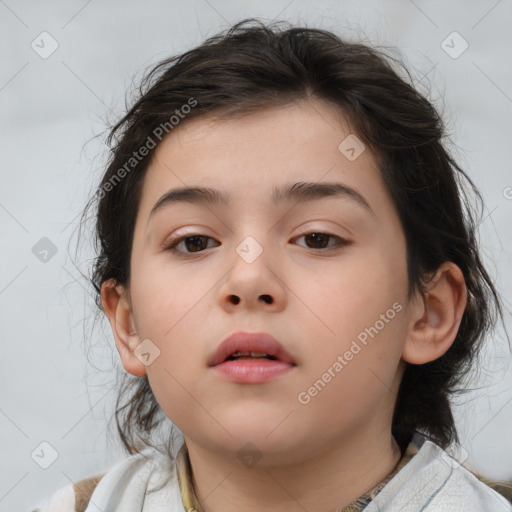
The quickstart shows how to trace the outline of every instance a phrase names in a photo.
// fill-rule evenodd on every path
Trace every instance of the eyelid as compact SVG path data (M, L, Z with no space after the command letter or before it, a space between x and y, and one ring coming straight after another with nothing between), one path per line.
M188 252L178 251L175 247L188 238L197 237L218 241L213 237L197 231L190 231L192 232L179 233L166 240L162 245L162 250L172 252L180 256L187 257L204 254L207 248L197 252ZM321 253L336 250L351 245L353 242L341 236L320 228L314 228L297 235L292 238L292 242L295 242L299 239L312 234L322 234L338 241L335 245L316 249L303 246L299 244L298 245L313 252Z
M322 252L326 252L331 250L335 250L352 244L351 241L339 235L334 234L328 231L324 231L320 229L314 229L296 236L292 239L295 243L299 239L312 234L322 234L334 239L338 241L335 245L321 249L317 249L300 246L312 251L321 253Z
M187 238L196 236L210 239L215 240L213 236L208 235L203 232L197 231L183 232L175 233L174 235L168 238L162 243L161 248L165 250L170 250L168 249L174 246L182 241Z

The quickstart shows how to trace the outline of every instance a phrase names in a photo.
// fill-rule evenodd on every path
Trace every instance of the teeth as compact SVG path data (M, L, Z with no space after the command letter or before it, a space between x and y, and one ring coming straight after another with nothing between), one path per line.
M234 357L243 356L260 357L264 357L269 355L267 353L259 352L243 352L238 350L231 355Z

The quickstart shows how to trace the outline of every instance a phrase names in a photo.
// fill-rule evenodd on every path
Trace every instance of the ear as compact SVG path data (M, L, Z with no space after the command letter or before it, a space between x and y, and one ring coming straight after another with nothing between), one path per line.
M411 320L408 336L402 354L402 360L414 364L424 364L438 359L449 349L456 337L467 302L467 290L462 272L459 267L452 262L444 262L438 269L428 284L426 292L417 299L411 309Z
M139 377L146 374L146 367L136 356L134 352L139 343L139 338L135 330L130 301L128 294L124 289L122 285L115 285L114 279L110 279L102 284L101 291L102 304L110 323L115 338L115 342L123 365L126 371L131 374Z

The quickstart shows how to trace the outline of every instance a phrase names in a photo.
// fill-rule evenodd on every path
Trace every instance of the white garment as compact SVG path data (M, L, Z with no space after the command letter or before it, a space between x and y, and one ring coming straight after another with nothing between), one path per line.
M366 512L512 512L512 504L501 495L482 482L466 468L462 466L444 450L429 440L425 440L419 451L390 481L364 510Z
M419 451L388 483L363 512L512 512L512 505L505 498L482 482L437 445L426 439ZM143 459L141 455L132 455L112 467L100 481L92 495L86 512L188 512L183 504L177 476L176 464L165 455L152 449L147 449L142 453L154 455L150 460ZM70 505L69 492L63 490L73 486L67 486L56 493L50 502L39 512L75 512L74 507ZM148 494L148 489L158 486L168 477L168 482L161 490Z

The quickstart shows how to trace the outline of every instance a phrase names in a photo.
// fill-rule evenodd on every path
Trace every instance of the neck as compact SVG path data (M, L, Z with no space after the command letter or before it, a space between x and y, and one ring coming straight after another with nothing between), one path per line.
M334 512L346 506L376 486L392 472L401 458L400 450L390 431L383 429L378 436L369 428L353 432L336 445L325 447L323 451L298 462L268 466L259 461L253 466L249 467L206 450L186 439L193 474L192 482L200 504L205 512L232 512L244 510L272 512L286 510L291 512L309 510L319 510L327 512Z

